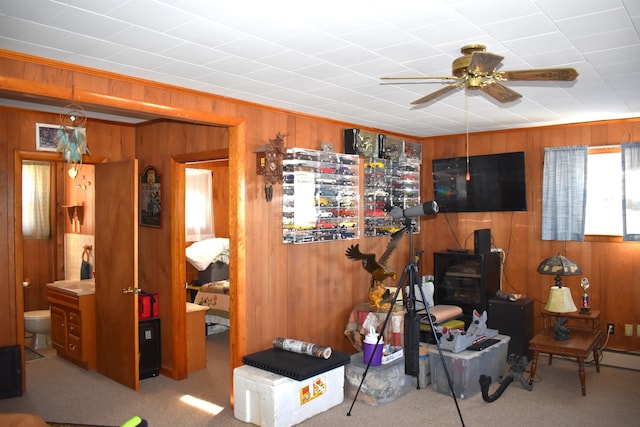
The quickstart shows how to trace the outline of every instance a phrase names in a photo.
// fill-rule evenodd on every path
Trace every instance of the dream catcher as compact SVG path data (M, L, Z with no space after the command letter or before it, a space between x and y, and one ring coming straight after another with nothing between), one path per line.
M85 110L80 106L76 104L70 104L65 107L60 115L60 127L57 132L55 138L57 145L57 151L62 153L64 161L74 165L69 171L70 178L75 178L78 173L78 164L82 164L82 155L89 153L86 137L86 130L84 126L87 120Z

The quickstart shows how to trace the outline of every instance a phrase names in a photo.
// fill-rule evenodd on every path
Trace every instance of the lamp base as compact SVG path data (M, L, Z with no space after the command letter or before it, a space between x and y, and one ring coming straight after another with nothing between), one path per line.
M555 322L554 333L554 339L562 341L570 339L570 330L566 327L564 325L568 320L567 316L559 319Z

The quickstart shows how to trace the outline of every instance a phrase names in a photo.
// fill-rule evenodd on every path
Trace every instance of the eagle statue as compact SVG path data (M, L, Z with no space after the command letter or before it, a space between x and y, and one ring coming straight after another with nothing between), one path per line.
M351 245L345 252L346 257L353 260L361 260L363 268L371 274L371 282L369 292L369 301L372 309L380 310L388 310L393 302L394 295L385 287L383 282L389 277L396 279L396 272L385 265L390 256L398 246L401 238L405 231L405 227L393 233L385 251L378 261L376 255L371 253L362 253L359 248L359 244Z

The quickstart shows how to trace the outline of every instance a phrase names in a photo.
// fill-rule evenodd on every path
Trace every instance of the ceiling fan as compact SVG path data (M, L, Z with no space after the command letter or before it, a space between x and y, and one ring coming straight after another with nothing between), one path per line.
M486 52L486 47L481 44L471 44L461 47L462 56L454 60L452 64L452 76L411 76L381 77L385 82L395 80L400 82L388 82L395 84L407 84L426 83L418 80L439 80L452 81L454 82L432 93L411 102L412 105L418 105L425 104L450 92L459 87L465 85L467 89L475 90L479 89L502 103L514 102L523 96L500 82L515 81L572 81L576 79L579 73L573 68L555 68L505 71L495 71L497 67L504 57L490 52Z

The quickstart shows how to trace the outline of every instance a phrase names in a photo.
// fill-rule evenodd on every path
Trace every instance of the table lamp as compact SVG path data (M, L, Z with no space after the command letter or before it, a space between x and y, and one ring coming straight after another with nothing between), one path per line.
M577 275L582 274L580 267L573 261L559 254L546 259L539 264L538 271L540 274L555 275L555 285L551 287L549 297L544 310L551 312L560 313L576 312L577 308L572 300L570 288L562 286L562 276L569 275ZM559 340L565 340L569 339L569 330L562 325L568 321L566 317L557 320L554 330L554 337Z

